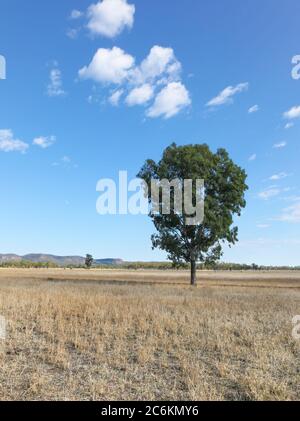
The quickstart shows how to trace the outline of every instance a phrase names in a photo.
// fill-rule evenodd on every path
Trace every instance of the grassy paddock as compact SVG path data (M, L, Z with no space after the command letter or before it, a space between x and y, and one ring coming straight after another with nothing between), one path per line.
M292 317L300 312L300 272L252 273L200 273L199 288L188 287L188 272L134 271L113 271L17 270L1 269L0 274L0 314L7 319L7 340L0 342L0 400L52 400L61 399L80 400L128 399L167 400L222 400L299 399L299 383L300 343L292 338Z

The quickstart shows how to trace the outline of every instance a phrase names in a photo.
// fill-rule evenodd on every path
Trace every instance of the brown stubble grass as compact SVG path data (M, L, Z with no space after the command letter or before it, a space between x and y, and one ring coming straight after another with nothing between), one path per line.
M123 277L127 282L134 279L135 283L114 283L112 274L109 284L108 273L102 274L107 282L98 282L86 272L64 278L65 271L57 271L55 277L51 271L42 276L39 271L33 271L31 277L22 272L9 275L0 271L0 314L6 317L8 324L7 341L0 343L0 400L216 400L298 400L300 379L300 343L292 338L292 317L300 312L300 292L293 278L292 288L287 288L287 277L275 280L277 287L259 287L255 285L240 285L241 274L228 280L233 286L215 286L216 280L202 282L197 289L185 285L155 284L144 284L136 279L142 274L124 272ZM173 275L161 273L162 280Z

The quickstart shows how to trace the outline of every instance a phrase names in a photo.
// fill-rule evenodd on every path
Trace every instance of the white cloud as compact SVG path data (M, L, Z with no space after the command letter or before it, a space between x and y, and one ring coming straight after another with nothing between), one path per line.
M68 156L63 156L60 160L52 163L52 166L55 167L61 167L66 169L70 169L74 168L74 169L78 168L78 165L73 163L71 158Z
M29 146L28 144L18 139L15 139L12 130L8 129L4 129L0 130L0 151L5 152L18 152L25 153Z
M90 78L98 82L107 83L113 83L118 84L126 81L134 86L138 86L148 84L154 84L161 85L180 80L181 64L176 58L172 48L166 48L158 46L154 46L146 58L139 66L135 66L135 58L118 47L114 47L111 49L102 48L97 51L89 65L82 68L79 72L79 76L83 78Z
M110 38L112 38L120 34L126 27L130 29L132 28L134 22L135 6L127 3L127 0L104 0L92 5L88 8L87 14L88 20L87 28L94 35L101 35Z
M149 54L139 67L135 68L131 75L131 79L133 83L138 84L142 84L146 82L152 82L156 79L163 78L166 82L177 81L181 70L181 63L176 59L173 48L167 48L155 45L157 46L152 47Z
M63 88L62 79L62 74L59 68L56 67L50 70L50 82L47 87L47 92L48 96L53 97L55 97L64 96L66 93Z
M277 143L276 142L273 146L273 148L277 149L281 149L287 146L287 142L285 141Z
M296 195L292 195L290 196L284 197L283 200L293 202L300 202L300 196Z
M283 211L279 218L278 218L280 221L294 223L300 223L300 202L299 202L287 208L283 209Z
M257 156L258 155L254 154L250 156L248 160L251 161L252 161L256 160Z
M293 120L292 119L300 118L300 106L295 106L290 109L291 110L286 111L283 115L285 119Z
M249 115L250 114L260 111L258 110L260 109L258 105L253 105L255 106L250 107L248 111Z
M135 58L118 47L107 49L102 48L97 51L89 65L82 68L79 72L80 79L91 79L97 82L108 85L118 85L115 91L109 95L108 102L114 106L118 105L122 95L126 92L125 104L129 106L138 105L142 105L154 98L154 103L147 111L146 115L150 117L157 117L161 116L169 118L175 115L184 108L192 103L188 92L181 80L181 64L176 58L172 48L166 48L158 46L154 46L146 58L139 66L135 65Z
M281 172L281 173L273 175L269 178L269 180L274 181L280 180L285 178L288 177L288 174L284 172Z
M69 38L74 40L75 39L76 39L79 33L80 29L68 29L66 33Z
M119 84L123 82L128 78L128 71L133 67L135 59L131 55L127 54L121 49L117 47L113 47L112 49L106 49L102 48L98 49L91 62L88 66L83 67L79 72L79 77L83 79L91 79L97 82L106 83L110 83Z
M241 241L240 240L239 245L243 247L249 245L257 247L261 247L266 248L266 246L271 246L286 247L292 245L292 246L296 246L300 245L300 240L291 238L283 239L263 238L259 238L254 240Z
M75 10L72 11L70 15L70 19L71 19L75 20L81 18L84 14L84 13L80 11L75 9Z
M70 163L71 162L71 158L68 156L63 156L62 161L62 162L66 163Z
M274 187L274 188L271 187L259 193L258 197L264 200L267 200L280 194L280 189Z
M181 82L172 82L162 89L156 97L153 105L149 108L147 112L147 116L152 117L157 117L162 116L167 119L177 114L184 108L190 105L191 101L189 93L185 87Z
M215 97L209 101L206 105L209 107L213 107L218 106L229 103L232 103L234 95L248 90L249 84L247 83L241 83L233 87L234 86L229 86L227 87Z
M130 106L139 105L145 104L146 103L152 98L154 94L154 90L152 86L148 84L147 84L142 85L142 86L134 88L129 94L126 99L126 104Z
M123 89L120 89L112 93L108 100L112 106L118 106L122 95L123 95L124 91Z
M292 122L290 122L285 125L285 129L289 129L293 127L294 125L294 123Z
M270 227L270 225L268 224L259 224L258 223L257 228L264 229L266 229Z
M40 136L42 137L38 137L33 140L33 144L42 148L43 149L49 148L51 146L55 143L57 137L53 136L44 137L46 136Z

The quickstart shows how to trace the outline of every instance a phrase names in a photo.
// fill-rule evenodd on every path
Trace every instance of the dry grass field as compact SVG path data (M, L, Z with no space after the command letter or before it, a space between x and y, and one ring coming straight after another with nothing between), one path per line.
M2 269L0 273L0 314L7 319L7 339L0 342L0 400L208 400L298 400L300 396L300 342L292 338L292 317L300 313L300 272L255 273L226 273L204 272L199 275L199 284L197 288L188 287L188 272L67 270L18 270Z

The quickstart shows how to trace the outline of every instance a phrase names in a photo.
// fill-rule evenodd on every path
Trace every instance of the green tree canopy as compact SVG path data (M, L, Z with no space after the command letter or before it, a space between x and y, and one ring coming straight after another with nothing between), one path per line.
M85 264L88 269L90 269L92 267L94 260L92 255L88 254L86 255Z
M219 260L222 254L222 244L235 244L238 239L238 228L233 225L234 214L240 216L242 208L246 206L244 195L247 188L245 171L233 162L225 149L219 149L216 153L212 152L206 144L179 146L173 144L164 151L162 159L157 163L152 160L147 160L137 176L146 182L148 188L147 192L149 203L153 205L151 194L151 180L161 180L165 179L171 181L177 179L183 182L188 179L192 180L195 187L196 180L203 179L205 197L203 222L196 225L187 225L186 220L192 215L187 215L184 210L180 215L171 208L170 215L166 215L161 212L150 215L158 232L152 236L153 248L160 248L168 253L168 257L176 266L186 262L191 264L191 284L196 285L196 262L209 263ZM193 191L193 204L197 200L196 189L194 186ZM162 194L159 200L163 201Z

